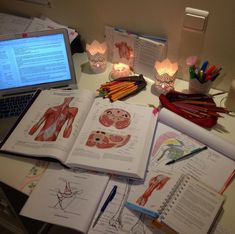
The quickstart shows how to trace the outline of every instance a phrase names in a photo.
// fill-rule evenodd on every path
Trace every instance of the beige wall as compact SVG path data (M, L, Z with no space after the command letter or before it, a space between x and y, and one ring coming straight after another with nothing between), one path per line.
M185 56L198 54L202 60L207 59L213 63L223 66L224 77L218 78L214 84L217 88L228 90L233 79L235 79L235 16L234 12L235 8L235 2L232 0L226 0L222 1L218 0L187 0L160 0L121 0L117 1L111 0L51 0L52 4L51 8L17 0L0 0L0 12L11 13L29 17L34 16L38 17L43 14L58 22L74 28L78 31L86 42L90 42L95 39L102 41L104 32L104 25L108 24L114 26L124 28L131 31L150 34L167 37L169 42L168 56L171 60L180 62L182 72L178 72L178 76L188 80L185 68ZM182 29L184 11L185 7L191 7L209 11L210 13L206 33L204 34L188 32Z

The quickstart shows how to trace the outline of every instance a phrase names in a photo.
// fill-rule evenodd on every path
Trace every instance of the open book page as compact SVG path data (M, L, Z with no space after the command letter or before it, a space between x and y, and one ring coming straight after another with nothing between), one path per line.
M179 233L184 234L189 234L187 233L196 234L200 233L204 234L208 233L218 214L222 207L224 201L224 197L218 193L198 181L192 177L186 177L178 191L172 198L172 202L170 201L162 214L159 219Z
M161 234L166 233L155 227L152 223L152 219L145 215L128 209L124 205L128 195L130 186L128 182L128 179L118 178L113 177L109 182L106 189L102 199L93 220L92 224L88 232L90 234L111 234L109 233L118 234L131 233L146 234L150 234L154 233ZM113 200L109 204L100 218L97 224L93 227L92 227L95 219L98 215L100 210L108 195L111 190L117 184L117 191L115 196Z
M135 51L134 52L135 41L137 37L136 35L125 32L114 31L113 42L113 57L112 59L113 63L122 63L127 64L131 67L133 68L134 61Z
M8 139L4 144L1 149L9 152L13 152L31 156L52 157L64 162L80 130L94 99L94 94L87 90L46 90L41 92Z
M159 42L142 37L138 37L138 39L136 39L135 50L134 68L136 73L143 74L147 77L153 79L154 79L154 66L156 61L162 61L166 56L167 48L167 44L162 42Z
M45 173L22 209L20 214L27 217L75 229L80 231L86 233L89 227L95 212L108 182L109 178L107 175L97 174L88 172L81 170L67 170L62 168L57 164L50 164L49 168Z
M167 51L167 44L166 40L162 39L159 40L157 37L151 36L141 36L135 33L129 32L125 30L121 29L117 29L109 26L105 26L105 37L108 48L109 53L108 54L108 59L110 62L117 63L119 62L127 64L133 69L135 73L143 74L143 75L148 77L154 80L154 65L156 61L161 61L166 57Z
M181 174L171 173L166 171L154 170L150 170L147 174L146 178L143 184L137 181L132 184L130 190L129 197L128 195L126 206L131 209L141 212L150 216L154 218L158 217L161 211L164 204L177 186L181 181Z
M89 113L68 159L66 163L68 165L82 167L87 169L96 170L138 178L144 178L146 168L148 161L152 141L156 123L157 116L152 113L153 108L141 105L129 104L124 102L118 101L111 103L108 99L96 98Z
M235 145L211 133L207 130L203 128L176 114L164 108L160 111L159 118L160 122L164 123L169 126L170 126L183 133L199 141L220 153L232 159L233 160L235 160Z
M194 124L190 122L187 126L187 135L180 131L182 128L185 128L185 120L179 116L176 115L172 116L172 112L167 110L164 115L164 119L162 115L158 121L156 134L155 135L155 141L153 145L150 163L150 167L163 170L177 171L184 174L189 174L220 192L221 193L225 190L234 175L235 167L235 162L221 153L216 151L212 148L214 141L208 142L210 138L215 138L215 136L208 136L208 141L206 142L203 138L205 129L201 129L199 126L194 126ZM179 158L196 148L201 147L205 144L208 146L208 149L192 156L169 165L164 165L171 160ZM200 131L202 130L202 141L200 142L194 139L194 130L200 137ZM169 122L165 123L168 118L168 113L171 117L171 121L176 123L174 125L168 126ZM225 148L221 145L221 150ZM234 148L234 153L235 151L234 146L229 148ZM176 130L177 127L180 130Z
M109 26L105 26L105 37L108 48L109 53L108 56L108 60L113 63L123 63L127 64L131 67L133 68L135 49L135 42L137 38L137 35L131 34L127 32L124 30L117 30L114 28Z

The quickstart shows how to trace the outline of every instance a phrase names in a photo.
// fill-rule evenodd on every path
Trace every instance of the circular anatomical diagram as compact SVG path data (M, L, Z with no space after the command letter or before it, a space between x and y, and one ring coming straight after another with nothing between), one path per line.
M113 126L118 129L122 129L127 127L129 126L131 121L131 117L129 113L126 111L122 109L118 108L112 108L105 110L101 116L100 115L99 121L101 124L107 127Z
M114 148L121 147L128 143L129 139L130 139L130 135L118 135L106 133L102 131L92 131L87 140L86 145L91 147L95 146L98 148L104 149L107 148Z

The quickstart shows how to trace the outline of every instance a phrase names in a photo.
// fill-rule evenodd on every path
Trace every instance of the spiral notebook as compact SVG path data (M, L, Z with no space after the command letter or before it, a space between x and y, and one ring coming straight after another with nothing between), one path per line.
M163 223L165 224L177 232L182 233L208 233L221 209L224 201L224 196L220 194L211 188L190 176L189 175L177 174L165 171L155 170L151 170L148 174L144 184L139 184L136 182L132 185L130 191L126 204L128 208L136 210L155 218L155 223Z

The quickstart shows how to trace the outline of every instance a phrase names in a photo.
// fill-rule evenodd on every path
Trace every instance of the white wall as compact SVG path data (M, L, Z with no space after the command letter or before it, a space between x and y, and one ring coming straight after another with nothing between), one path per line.
M90 42L95 39L102 41L104 32L104 25L110 25L123 28L131 31L150 34L167 37L169 42L168 56L171 60L179 62L184 71L185 62L185 57L191 55L199 55L201 59L208 59L210 62L223 67L224 77L219 77L213 85L220 89L228 90L233 79L235 79L235 24L235 16L234 12L235 8L235 2L232 0L206 0L160 0L118 0L96 0L51 0L52 4L51 8L17 0L0 0L0 12L11 13L26 16L36 16L45 15L60 23L73 27L78 30L82 37L86 42ZM210 13L206 33L204 34L188 32L182 29L184 11L186 7L191 7L209 11ZM187 73L178 72L178 76L188 80Z

